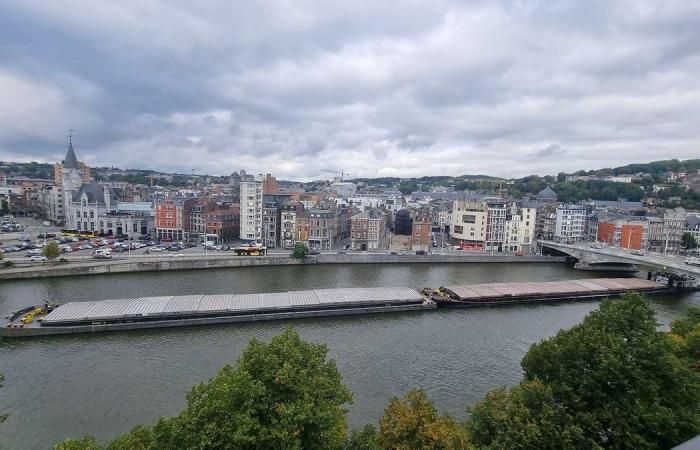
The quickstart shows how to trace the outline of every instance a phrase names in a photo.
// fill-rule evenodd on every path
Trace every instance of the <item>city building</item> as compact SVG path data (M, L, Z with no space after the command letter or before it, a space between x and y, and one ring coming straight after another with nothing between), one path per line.
M581 241L585 239L586 210L583 205L573 204L559 206L556 209L556 219L554 235L554 241L571 243Z
M338 196L346 198L351 197L355 195L357 191L357 185L351 182L342 182L338 181L331 184L330 186L330 190L336 193Z
M386 232L386 216L384 212L379 209L368 209L352 216L351 221L351 245L352 249L365 251L383 249L385 244Z
M274 248L278 246L280 229L281 215L281 211L276 202L267 202L263 204L262 213L262 228L261 239L263 246L270 248Z
M318 250L330 250L337 241L337 214L335 210L321 209L312 209L309 213L308 244L311 249Z
M262 241L263 190L263 184L261 180L256 179L252 181L240 181L240 239L247 241Z
M631 250L646 251L648 247L650 224L649 218L642 216L634 216L615 214L609 214L598 217L596 241L606 243L611 246Z
M194 203L195 199L186 197L178 196L164 199L155 203L155 220L156 236L159 240L184 241L190 240L189 234L190 224L190 212Z
M503 251L528 253L532 251L535 233L537 212L537 205L534 203L528 203L518 204L514 202L507 206L507 213L505 225L505 239L503 247Z
M282 204L280 216L280 244L283 248L292 249L299 238L299 233L298 229L299 221L299 215L303 213L304 209L300 202L291 202L283 205Z
M419 209L413 211L413 217L411 229L411 251L426 251L429 249L431 241L431 232L432 224L430 212L424 209Z
M487 238L486 227L489 211L489 207L486 202L478 200L455 200L453 204L450 225L450 236L452 244L458 245L463 249L481 251L485 250L485 242Z
M695 239L700 246L700 216L694 215L689 214L686 218L686 222L684 228L684 234L687 233L691 234Z
M197 240L201 242L210 241L222 243L229 242L238 238L240 230L240 210L238 204L230 202L219 202L214 198L208 197L193 200L189 215L190 220L189 235L189 240Z
M556 192L548 185L542 190L536 194L535 198L536 202L540 204L551 203L556 204L558 199Z
M275 195L279 193L279 185L275 177L268 173L265 176L262 181L263 185L263 194L268 195Z

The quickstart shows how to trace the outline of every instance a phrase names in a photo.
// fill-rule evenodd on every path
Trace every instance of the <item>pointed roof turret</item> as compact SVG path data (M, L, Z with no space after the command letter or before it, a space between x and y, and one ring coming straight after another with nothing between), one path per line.
M73 148L72 143L72 132L69 136L69 144L67 153L65 159L63 163L64 168L78 168L78 161Z

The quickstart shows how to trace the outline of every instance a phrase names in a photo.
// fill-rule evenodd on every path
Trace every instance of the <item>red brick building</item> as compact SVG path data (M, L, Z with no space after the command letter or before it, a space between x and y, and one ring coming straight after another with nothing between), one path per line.
M174 197L155 203L155 218L156 238L177 241L189 239L190 221L190 213L194 200L193 198Z

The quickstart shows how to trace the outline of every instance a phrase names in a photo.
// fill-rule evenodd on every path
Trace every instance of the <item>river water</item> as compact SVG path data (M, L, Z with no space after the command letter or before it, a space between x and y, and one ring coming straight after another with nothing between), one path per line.
M158 416L175 414L185 406L185 394L190 387L213 376L219 367L235 360L252 337L268 340L291 324L304 339L326 344L354 398L348 420L353 428L378 419L391 396L400 395L414 387L422 387L441 410L463 417L466 405L476 403L490 388L518 383L522 374L519 362L531 344L575 324L598 305L598 301L413 312L213 326L5 340L0 343L0 369L6 376L5 386L0 391L0 411L11 415L0 427L0 445L11 449L46 448L65 438L91 434L107 440L139 423L152 423ZM543 281L606 276L610 274L574 271L563 264L412 264L404 265L337 265L240 268L201 271L145 273L0 282L0 312L2 316L22 307L49 301L58 303L156 295L170 295L265 292L333 287L374 286L407 286L418 287L504 281ZM700 304L700 293L653 297L652 302L662 326L685 311L689 304Z

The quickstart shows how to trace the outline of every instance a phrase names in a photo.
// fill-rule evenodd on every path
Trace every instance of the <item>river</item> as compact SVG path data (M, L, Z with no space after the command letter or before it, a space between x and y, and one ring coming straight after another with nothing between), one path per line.
M0 427L0 445L11 449L46 448L65 438L92 434L103 441L128 430L137 423L152 423L158 416L175 414L185 406L185 394L190 387L213 376L219 367L235 360L252 337L268 340L291 324L307 340L327 344L347 386L354 392L354 404L350 407L349 422L353 428L378 419L391 396L400 395L413 387L423 387L439 408L463 418L466 405L476 403L489 390L497 386L517 384L522 374L519 362L530 345L578 322L598 305L597 300L543 305L525 305L470 309L458 309L226 325L7 340L0 343L0 369L6 376L5 385L0 391L0 411L11 416ZM241 268L182 272L164 272L0 282L0 312L2 316L22 307L49 301L58 303L138 296L265 292L332 287L375 286L407 286L418 287L502 281L540 281L610 276L606 274L574 271L563 264L502 264L384 265L333 265ZM689 304L700 304L700 293L653 297L652 302L662 326L685 311Z

